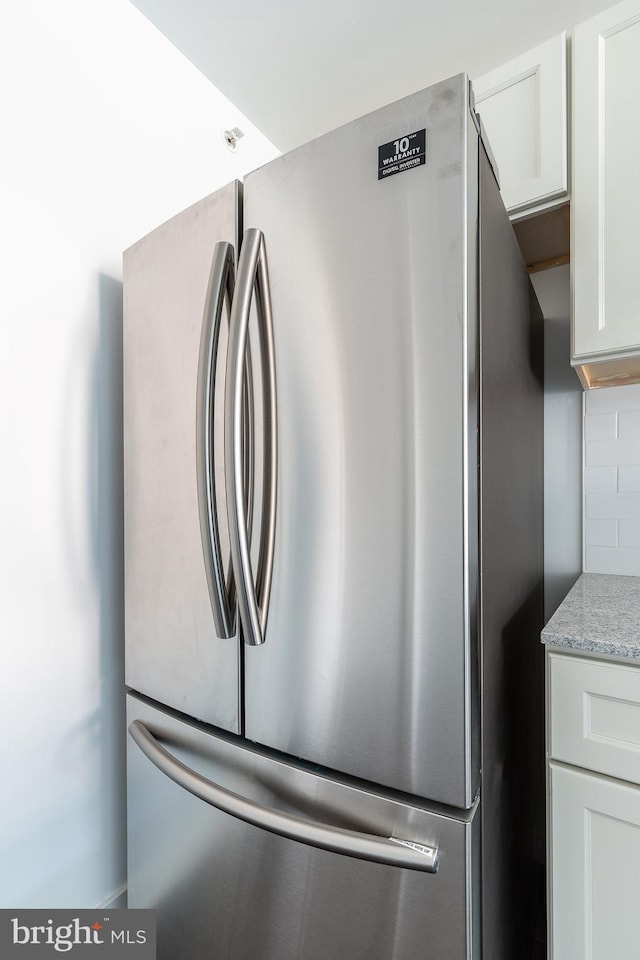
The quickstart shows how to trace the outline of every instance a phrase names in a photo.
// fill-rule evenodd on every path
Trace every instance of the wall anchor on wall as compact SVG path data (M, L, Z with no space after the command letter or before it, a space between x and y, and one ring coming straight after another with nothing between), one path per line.
M229 150L234 151L237 149L238 142L245 134L237 127L230 129L224 130L222 134L224 140Z

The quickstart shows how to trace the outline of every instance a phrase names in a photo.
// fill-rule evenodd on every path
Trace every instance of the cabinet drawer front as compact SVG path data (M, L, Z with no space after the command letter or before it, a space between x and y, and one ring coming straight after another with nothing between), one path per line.
M635 783L640 783L640 667L598 662L550 654L550 696L551 718L550 753L553 758Z

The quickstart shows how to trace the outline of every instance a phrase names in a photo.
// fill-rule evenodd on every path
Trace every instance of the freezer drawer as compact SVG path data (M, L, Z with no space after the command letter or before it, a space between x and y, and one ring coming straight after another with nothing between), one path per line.
M227 734L218 735L128 695L128 726L138 719L169 754L217 785L297 823L320 823L344 836L350 834L409 840L428 848L437 848L437 872L391 866L320 849L260 829L220 811L173 782L150 761L132 737L128 737L129 856L129 907L153 907L157 912L158 960L319 960L357 960L465 960L479 956L474 946L478 931L477 881L472 864L477 863L477 818L473 810L456 819L390 794L378 795L362 785L332 779L309 768L291 766L267 752L247 747Z

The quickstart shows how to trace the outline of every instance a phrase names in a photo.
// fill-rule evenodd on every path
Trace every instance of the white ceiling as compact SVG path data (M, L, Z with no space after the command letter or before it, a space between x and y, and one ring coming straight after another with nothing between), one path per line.
M134 4L281 150L287 150L343 123L455 73L465 71L473 78L613 4L610 0L442 0L232 0L133 0Z

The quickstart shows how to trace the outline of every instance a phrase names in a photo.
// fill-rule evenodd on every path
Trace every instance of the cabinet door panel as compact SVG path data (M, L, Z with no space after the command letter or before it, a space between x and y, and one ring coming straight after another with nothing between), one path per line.
M566 38L564 32L472 82L478 109L499 169L502 196L508 211L513 212L537 205L567 192L566 110Z
M640 857L640 789L628 784L551 763L552 816L552 912L553 956L558 960L637 960L640 937L640 876L636 867Z
M576 28L573 53L574 71L574 90L573 263L573 355L575 361L592 356L614 359L640 352L640 274L637 263L637 223L640 216L640 191L637 174L640 163L640 128L635 121L637 92L640 81L640 0L626 0Z

